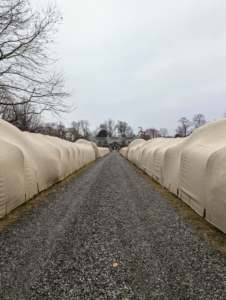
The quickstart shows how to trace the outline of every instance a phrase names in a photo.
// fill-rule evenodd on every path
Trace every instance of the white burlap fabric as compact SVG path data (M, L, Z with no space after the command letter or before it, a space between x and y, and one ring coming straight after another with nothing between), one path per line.
M123 148L120 152L132 162L142 169L155 180L162 184L173 193L177 195L200 215L205 217L210 222L226 233L226 223L225 219L226 211L226 125L226 119L211 122L197 129L189 136L185 138L173 138L169 139L159 138L147 141L139 139L131 143L128 148Z
M31 198L40 191L63 179L70 174L93 161L98 157L102 157L109 153L109 149L98 148L94 143L81 139L74 143L54 137L26 132L22 132L7 122L0 120L0 218L8 213L13 209Z

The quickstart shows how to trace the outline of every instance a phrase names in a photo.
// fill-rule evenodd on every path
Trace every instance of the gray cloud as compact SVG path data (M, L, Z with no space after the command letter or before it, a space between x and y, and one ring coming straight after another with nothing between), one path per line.
M137 131L138 126L159 128L164 127L168 128L170 134L174 134L178 119L183 116L191 119L195 113L203 113L208 120L220 118L226 109L225 97L226 93L226 37L225 33L226 23L226 0L182 0L138 0L58 0L57 4L64 13L64 19L60 29L56 50L60 57L59 67L63 67L68 77L68 86L75 91L74 98L78 109L71 115L67 125L73 120L88 119L93 129L102 122L110 117L116 120L125 120Z

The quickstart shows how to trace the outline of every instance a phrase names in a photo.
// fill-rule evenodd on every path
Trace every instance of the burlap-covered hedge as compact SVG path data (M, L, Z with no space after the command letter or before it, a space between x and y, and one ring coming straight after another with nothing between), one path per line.
M31 198L36 194L57 182L63 179L70 174L93 161L98 157L102 157L109 153L109 149L98 148L94 143L81 139L74 143L54 137L38 134L23 132L7 122L0 120L0 218L8 213L13 209Z
M185 138L170 138L172 139L159 138L146 141L139 139L131 143L128 148L121 149L120 153L136 165L161 184L179 197L198 213L211 223L221 230L226 233L226 132L226 119L211 122L197 129L189 136Z

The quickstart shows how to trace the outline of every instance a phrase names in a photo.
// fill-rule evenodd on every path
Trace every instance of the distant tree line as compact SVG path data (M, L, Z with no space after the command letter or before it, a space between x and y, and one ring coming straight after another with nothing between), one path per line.
M176 133L174 137L185 137L189 135L196 129L206 124L207 122L204 115L200 113L194 115L191 121L186 118L187 117L182 117L178 120L179 124L176 129L175 131ZM173 137L168 135L168 131L167 128L160 128L159 130L153 127L145 129L145 131L142 127L138 127L139 129L138 136L143 139L147 140L159 137ZM226 119L226 111L222 117Z
M145 129L138 127L139 131L135 134L131 126L127 122L118 120L118 122L110 118L102 123L93 131L90 130L90 124L88 120L73 121L67 128L62 121L56 122L44 122L39 114L26 114L26 105L22 106L17 106L16 108L24 109L24 113L20 117L15 120L9 122L11 123L22 131L27 131L35 133L41 133L45 135L55 136L64 139L74 142L75 141L82 138L88 140L97 137L135 137L147 140L160 137L171 138L168 134L167 128L160 128L159 130L153 127ZM190 122L185 116L178 120L179 124L175 131L176 133L174 137L185 137L191 134L194 130L207 123L204 114L195 114ZM8 121L6 117L2 115L2 119ZM222 116L226 118L226 113Z
M62 121L56 122L43 122L40 115L32 114L25 114L16 120L9 122L18 128L22 131L28 131L34 133L40 133L46 135L54 136L74 142L79 139L84 139L88 140L95 137L112 137L119 136L126 137L124 136L134 137L135 135L132 128L124 121L116 121L109 119L100 124L95 130L91 131L90 128L90 124L88 120L81 120L72 122L69 127L66 127ZM7 121L7 118L1 118L4 119Z
M79 139L84 139L89 140L91 136L92 135L89 127L90 125L88 121L86 120L80 120L76 122L74 120L69 127L66 127L62 121L58 122L42 123L32 132L36 133L40 133L46 135L54 136L74 142L75 141Z
M128 124L127 122L118 120L117 122L114 120L110 118L109 119L100 124L93 133L94 136L99 137L112 137L119 136L126 137L131 137L135 136L132 128Z

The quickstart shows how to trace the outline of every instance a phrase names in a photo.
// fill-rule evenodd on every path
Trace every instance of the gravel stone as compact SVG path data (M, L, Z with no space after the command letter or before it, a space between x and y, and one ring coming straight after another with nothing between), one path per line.
M0 235L0 299L74 299L78 300L89 299L118 299L122 300L165 299L226 299L226 265L223 257L202 242L164 198L151 187L140 174L117 153L112 153L97 162L73 179L62 188L58 189L36 208L15 223ZM118 267L112 267L116 262Z

